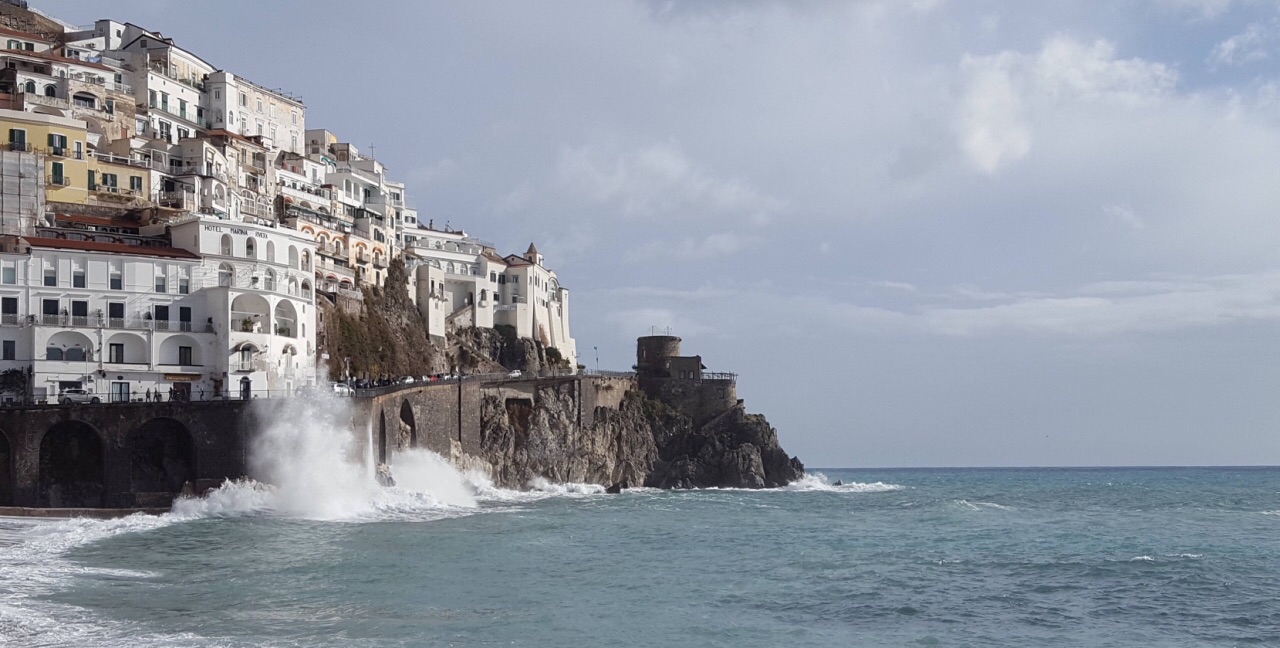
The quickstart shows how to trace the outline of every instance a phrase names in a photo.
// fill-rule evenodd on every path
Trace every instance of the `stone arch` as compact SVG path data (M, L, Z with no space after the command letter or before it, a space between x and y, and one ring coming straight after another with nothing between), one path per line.
M42 506L58 508L102 507L105 492L104 445L96 429L83 421L65 420L54 425L43 436L40 446L39 471L39 500Z
M181 492L185 483L194 481L197 475L195 444L192 436L187 427L175 419L163 417L147 421L129 434L127 442L130 458L130 478L131 490L135 493L162 493L175 495Z
M189 366L195 366L204 365L203 361L200 344L187 335L174 335L166 338L160 343L158 365L180 365L180 347L185 346L191 348L191 362Z
M386 464L388 459L387 448L387 437L385 412L379 410L379 423L377 445L377 454L376 458L378 464Z
M281 299L276 305L273 311L274 334L293 338L299 336L299 330L298 326L299 322L297 310L291 301L287 299Z
M122 356L118 359L125 364L145 364L149 362L148 354L149 350L149 345L143 337L135 333L119 332L112 335L105 341L106 349L110 350L113 344L122 345ZM107 362L116 362L116 358L104 357L103 360Z
M57 360L78 361L93 360L93 344L89 337L77 331L63 330L52 335L46 343L46 359ZM56 349L58 357L54 357L49 354Z
M11 506L13 503L12 499L14 479L14 458L13 447L4 431L0 429L0 506Z
M408 398L402 402L400 410L401 436L400 441L403 443L407 441L406 447L415 449L418 445L418 440L414 415Z

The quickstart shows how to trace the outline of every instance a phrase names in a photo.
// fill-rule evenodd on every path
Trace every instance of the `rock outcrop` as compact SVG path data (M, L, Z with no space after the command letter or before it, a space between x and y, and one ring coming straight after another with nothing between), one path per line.
M567 381L555 386L539 387L533 400L485 397L482 414L482 459L488 463L495 482L505 487L522 488L539 477L554 482L592 483L607 486L626 483L661 488L703 488L707 487L766 488L782 486L803 477L803 466L797 458L789 458L779 445L776 432L762 416L745 414L740 406L729 409L705 424L697 427L689 416L634 389L627 392L618 408L596 407L590 425L580 425L573 383Z

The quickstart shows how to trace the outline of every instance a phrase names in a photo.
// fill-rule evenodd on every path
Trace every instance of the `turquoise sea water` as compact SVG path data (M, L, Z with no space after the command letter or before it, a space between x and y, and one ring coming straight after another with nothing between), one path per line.
M1280 645L1280 469L831 470L786 491L642 491L610 497L595 488L541 485L541 490L520 494L465 480L476 505L406 488L367 507L320 517L273 511L269 494L242 484L176 515L108 521L0 520L0 645L27 646L968 646L1217 646Z

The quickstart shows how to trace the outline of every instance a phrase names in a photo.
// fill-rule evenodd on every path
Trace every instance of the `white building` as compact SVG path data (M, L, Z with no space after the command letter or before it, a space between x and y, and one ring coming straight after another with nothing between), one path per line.
M202 261L195 273L201 286L218 350L208 368L219 378L219 388L242 395L283 395L316 381L316 313L312 265L315 253L312 241L292 230L208 217L191 217L169 226L173 245L197 253Z
M532 243L524 255L497 256L492 245L469 236L464 231L436 230L428 226L405 232L407 244L406 263L413 278L412 296L426 322L430 335L443 337L449 328L511 326L518 337L535 339L545 346L556 348L572 367L577 361L576 344L570 334L568 290L560 285L555 272L545 267L543 258Z

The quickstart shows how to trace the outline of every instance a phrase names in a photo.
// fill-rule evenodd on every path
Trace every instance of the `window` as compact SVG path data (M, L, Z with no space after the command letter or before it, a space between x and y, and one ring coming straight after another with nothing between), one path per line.
M172 128L171 123L161 120L159 123L160 138L171 142Z
M64 165L60 162L53 162L51 165L51 173L50 184L57 186L61 186L65 184L66 178L64 174Z
M90 190L95 190L98 186L96 172L90 169L87 173L87 188Z
M291 111L291 122L293 125L297 125L298 121L298 113L295 111Z
M224 234L221 238L220 253L224 256L233 256L233 242L231 236L228 234Z
M16 40L12 39L8 40L6 45L7 49L21 49L21 42Z
M104 111L109 114L114 114L115 103L115 99L106 99L104 106Z
M256 258L256 254L255 243L254 239L250 238L246 240L245 249L246 247L246 257L251 259Z
M178 290L179 294L189 294L190 290L190 283L188 278L184 277L180 277L178 283Z
M7 360L16 360L16 341L12 340L3 340L3 354L0 359Z
M2 272L2 283L11 285L16 284L16 267L12 265L4 265Z
M9 129L9 134L10 150L25 150L26 146L26 131L22 129Z
M184 366L189 366L193 365L192 358L192 347L188 346L179 346L178 351L178 364Z
M179 321L184 323L183 330L189 331L192 315L192 311L190 307L183 306L179 308Z
M239 96L239 105L246 108L248 104L247 100L247 96L245 93L241 92Z
M125 302L110 302L108 305L108 325L112 328L121 328L124 326L125 312Z
M43 277L43 286L57 286L57 271L56 266L50 266L45 267Z
M149 90L149 108L155 108L158 106L157 97L157 90Z
M154 308L154 319L158 322L168 322L170 318L169 306L165 305L156 305Z
M221 98L221 92L219 89L215 89L214 92L214 99L216 100L220 100Z
M142 176L130 176L130 190L137 192L141 192L143 189Z
M104 173L101 176L101 184L106 187L110 187L114 188L118 186L118 177L116 174Z
M72 326L88 326L88 302L81 300L75 300L71 302Z
M160 293L167 293L167 277L163 274L158 274L155 278L155 292Z
M112 268L110 272L110 290L123 290L122 272L117 268Z
M122 364L124 363L124 343L109 343L109 363Z
M263 103L261 98L257 98L256 103L256 112L260 114L263 112Z
M168 112L169 108L168 104L169 102L169 94L161 92L160 95L160 109L164 111Z
M87 284L86 281L86 271L82 268L73 268L73 288L85 288Z
M36 85L34 81L28 80L24 85L24 92L28 94L36 94Z
M177 135L179 140L186 139L190 138L190 130L184 127L177 127Z
M187 119L187 102L183 99L178 99L179 107L179 116Z
M50 133L47 137L47 143L49 147L55 155L61 154L67 147L67 139L65 135Z

